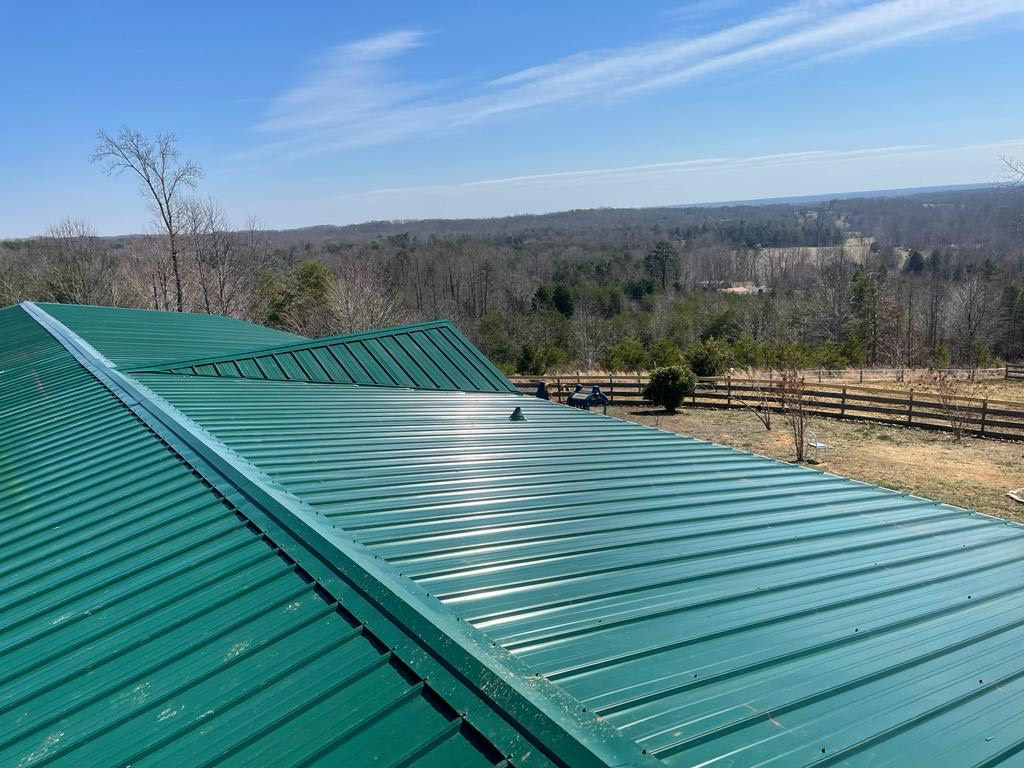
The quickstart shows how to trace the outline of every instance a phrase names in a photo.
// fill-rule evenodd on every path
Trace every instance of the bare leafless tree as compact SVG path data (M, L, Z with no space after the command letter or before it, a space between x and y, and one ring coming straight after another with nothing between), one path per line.
M201 167L193 161L182 159L177 144L177 138L173 133L157 134L152 140L141 133L123 126L116 136L101 130L97 134L98 143L92 155L93 162L101 162L107 175L119 175L127 170L138 178L140 194L146 199L161 230L166 236L174 282L176 310L184 311L181 266L179 262L178 239L181 229L183 195L187 189L194 189L203 172Z
M584 299L576 303L571 322L572 332L577 351L578 359L581 367L586 370L596 369L602 356L607 348L610 335L609 324L590 300Z
M803 379L796 370L788 369L779 372L778 393L781 403L783 417L790 430L794 448L796 462L804 461L809 421L808 404Z
M935 391L940 404L940 409L952 432L955 442L959 443L965 435L971 431L977 418L977 410L983 399L983 385L978 381L957 378L954 374L936 371L927 380Z
M960 359L968 362L972 367L984 363L981 354L988 338L992 335L997 318L996 310L998 295L998 284L981 273L975 272L968 275L957 284L949 299L950 319L953 325L951 334Z
M1011 185L1016 186L1024 186L1024 160L1011 157L1003 157L1002 161L1004 168L1004 176Z
M233 232L221 206L212 199L189 198L182 203L181 218L185 247L189 253L201 308L204 312L236 316L245 314L246 307L252 300L259 264L251 262L249 253L254 236L252 232Z
M843 340L851 322L852 307L854 295L854 265L846 257L843 249L825 249L828 254L819 254L819 263L820 285L813 295L814 313L817 330L825 340L838 342Z
M330 309L335 329L339 332L348 332L388 327L400 324L405 318L396 288L378 264L366 259L351 260L341 267L329 294Z
M44 292L48 300L64 303L106 305L119 305L119 285L114 276L118 268L117 259L112 255L108 242L104 240L83 220L65 218L48 229L42 240L45 268Z
M158 240L151 237L139 236L128 241L123 262L124 282L137 294L139 305L162 311L170 311L174 308L171 293L172 273L169 256Z
M778 384L773 377L766 380L764 372L751 368L746 368L741 375L741 380L744 386L748 386L750 390L735 396L742 406L754 414L763 425L767 431L771 431L773 410L777 409L780 397Z
M16 286L14 281L8 273L8 270L3 268L5 265L0 264L0 308L12 304L16 303L21 299L20 292Z
M265 266L268 256L268 241L266 225L255 215L249 215L245 221L245 228L243 232L243 247L246 253L250 266L255 270Z

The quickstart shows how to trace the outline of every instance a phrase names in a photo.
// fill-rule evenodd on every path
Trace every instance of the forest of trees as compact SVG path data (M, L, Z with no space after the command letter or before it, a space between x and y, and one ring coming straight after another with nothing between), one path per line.
M393 222L272 232L256 221L230 222L217 202L196 196L202 171L178 157L173 135L147 139L125 132L115 137L102 134L96 157L110 174L132 174L157 215L152 235L99 238L85 221L62 219L37 238L0 241L0 307L24 299L221 313L310 335L324 335L427 319L450 318L508 373L536 374L557 368L638 370L686 359L699 375L719 372L728 366L975 366L1024 356L1024 192L1013 186L882 198L851 198L812 204L597 210L479 220ZM173 181L178 172L179 187L160 186L160 174ZM134 164L136 150L155 164Z

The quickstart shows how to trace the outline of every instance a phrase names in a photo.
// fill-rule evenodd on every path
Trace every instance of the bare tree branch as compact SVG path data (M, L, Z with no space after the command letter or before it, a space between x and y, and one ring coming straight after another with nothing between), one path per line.
M138 177L140 193L147 201L162 230L166 234L175 284L176 306L178 312L185 310L177 240L181 229L182 203L179 193L181 187L194 189L203 175L202 167L192 161L181 159L174 133L158 134L151 140L141 133L124 126L115 137L101 129L97 134L98 143L92 154L92 162L101 163L106 175L117 176L127 171Z

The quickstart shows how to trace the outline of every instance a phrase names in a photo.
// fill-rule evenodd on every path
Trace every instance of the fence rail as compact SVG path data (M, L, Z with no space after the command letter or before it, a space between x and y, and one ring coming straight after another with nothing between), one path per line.
M1024 379L1024 364L1006 364L1004 371L1005 378L1010 379Z
M913 390L899 390L805 381L803 393L804 408L810 416L847 419L1013 440L1024 440L1024 403L979 397L947 396ZM778 414L782 410L781 391L778 379L741 379L730 377L699 378L697 390L685 400L684 406L733 409L767 409ZM551 397L561 402L580 385L586 390L597 384L608 396L613 406L650 406L641 393L648 380L645 376L558 376L543 377ZM534 393L541 378L513 379L520 391Z

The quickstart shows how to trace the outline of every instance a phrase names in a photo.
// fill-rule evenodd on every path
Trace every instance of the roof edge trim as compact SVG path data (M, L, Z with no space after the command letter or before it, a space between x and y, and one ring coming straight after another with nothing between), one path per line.
M548 761L567 766L656 766L662 764L609 724L587 711L581 703L501 648L347 534L324 519L311 505L282 488L268 475L244 459L164 399L124 373L83 339L32 302L22 302L20 306L218 493L241 510L257 528L327 589L346 592L345 607L375 635L390 646L397 657L420 675L493 744L522 767Z

